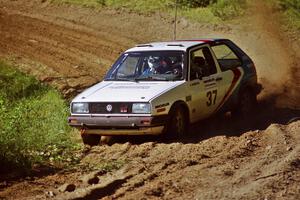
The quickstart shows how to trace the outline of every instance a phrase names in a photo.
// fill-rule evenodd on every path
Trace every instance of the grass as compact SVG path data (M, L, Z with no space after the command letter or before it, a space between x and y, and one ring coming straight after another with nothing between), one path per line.
M80 169L87 172L97 170L102 171L106 173L107 172L111 172L119 169L123 167L128 161L124 160L111 160L99 159L101 160L96 160L96 163L95 160L86 160L85 159L84 164L79 165Z
M277 3L281 10L282 10L284 18L287 23L288 26L297 30L300 31L300 0L279 0Z
M244 13L244 11L247 6L247 0L218 0L217 2L211 5L211 9L214 15L222 19L223 20L229 20L239 16L242 16Z
M72 140L71 131L73 130L66 124L66 119L68 115L68 107L58 91L46 85L43 85L34 78L26 75L5 63L0 61L0 141L0 159L2 168L6 166L20 168L29 168L34 164L54 164L68 160L74 160L73 151L79 148Z
M179 0L179 10L178 15L193 21L216 24L242 16L247 6L247 0ZM62 3L75 4L84 6L101 8L108 7L115 9L125 9L140 13L147 14L155 12L163 12L173 16L174 14L175 0L149 0L145 1L137 0L71 0L51 0L57 3ZM267 0L270 2L281 11L284 25L287 29L300 31L300 0Z
M183 16L190 20L198 22L211 23L216 24L222 21L222 19L214 15L211 8L204 7L204 8L191 8L184 9L180 11L179 12L179 16Z
M289 30L291 30L300 31L300 0L268 0L267 2L271 4L271 6L281 13L282 19L282 25L285 27Z
M218 23L223 20L227 20L239 16L243 14L243 10L246 4L246 0L213 0L209 5L201 3L201 0L178 0L179 13L180 15L194 21L209 23ZM172 15L174 14L175 0L148 0L146 1L136 0L75 0L51 0L57 3L61 3L74 4L91 7L99 7L97 8L109 7L115 9L121 9L119 8L130 10L139 13L146 14L156 12L163 12ZM203 6L198 7L194 6L193 2L197 2Z
M101 7L105 5L105 0L51 0L51 1L56 3L71 4L80 5L86 7Z

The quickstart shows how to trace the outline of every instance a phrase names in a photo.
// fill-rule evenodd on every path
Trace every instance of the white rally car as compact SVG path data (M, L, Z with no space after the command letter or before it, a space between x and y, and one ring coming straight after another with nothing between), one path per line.
M256 101L256 97L261 88L257 81L256 69L251 59L238 47L231 41L227 39L201 39L197 40L187 40L167 42L161 42L139 45L124 52L110 69L103 81L82 92L70 103L71 114L68 120L69 125L81 129L84 144L94 145L98 144L102 135L129 135L166 134L173 136L179 136L186 133L189 124L221 112L231 111L245 115L250 112Z

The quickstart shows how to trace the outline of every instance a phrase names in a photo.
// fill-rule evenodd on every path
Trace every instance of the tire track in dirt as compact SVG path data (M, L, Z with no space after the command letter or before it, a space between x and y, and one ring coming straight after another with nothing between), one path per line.
M3 6L0 10L0 53L2 56L14 61L14 62L23 64L27 60L37 62L36 66L27 66L25 72L33 74L42 80L46 80L66 92L72 89L73 94L99 81L104 75L107 69L118 55L125 49L123 42L119 42L124 39L121 36L117 41L115 36L111 36L104 31L100 32L87 28L83 28L79 25L73 23L69 29L70 22L66 21L62 24L52 22L45 17L35 14L31 14L27 12L23 13L18 10L12 5L6 2L10 7ZM38 70L40 63L43 65L44 70ZM67 83L71 80L71 85ZM27 65L33 65L31 62Z
M1 26L1 32L7 40L4 40L1 46L4 46L8 41L12 44L7 48L2 48L2 52L6 52L15 54L19 54L18 50L20 50L23 55L34 60L41 61L63 75L72 74L78 72L72 68L76 64L89 61L85 64L93 66L94 70L87 68L89 74L94 75L95 73L96 64L91 62L91 52L95 59L97 54L106 54L106 59L105 64L112 61L119 52L112 51L111 44L109 45L99 42L96 36L78 32L73 30L69 30L64 27L61 27L23 16L15 15L4 15L0 18L2 19L1 25L5 24L10 27L8 28ZM76 39L80 37L80 40ZM104 42L106 41L102 38Z
M114 144L110 146L94 147L90 153L82 162L92 163L99 159L106 160L124 160L128 168L143 168L140 172L131 178L120 188L115 191L115 193L107 198L126 199L135 199L141 197L148 199L222 199L246 199L275 198L290 199L299 195L300 187L296 184L300 179L300 169L292 167L299 159L297 155L300 149L297 145L300 139L297 130L299 127L299 122L287 126L279 125L271 125L264 131L252 131L245 133L240 137L232 136L234 137L219 136L194 143L174 143L168 144L152 142L144 143L137 145L128 143L122 144Z
M300 138L298 132L300 125L299 121L286 125L273 124L263 131L251 131L239 136L220 136L212 137L206 140L198 140L193 143L179 142L168 143L146 142L140 144L128 143L116 143L110 146L103 146L93 147L82 161L80 165L98 166L104 163L124 163L121 168L108 172L100 168L95 168L82 174L77 172L69 174L52 175L34 180L17 183L3 191L0 191L0 195L12 199L48 199L53 192L55 199L93 199L97 199L97 195L103 199L222 199L298 199L300 194L300 162L299 155L300 151L299 142ZM75 192L59 192L58 187L64 183L75 184ZM97 177L100 182L92 184L80 181L89 177ZM27 189L18 193L13 192L25 186Z

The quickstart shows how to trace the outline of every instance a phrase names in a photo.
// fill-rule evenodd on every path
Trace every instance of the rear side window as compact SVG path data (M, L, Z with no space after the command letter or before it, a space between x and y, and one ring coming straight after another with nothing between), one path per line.
M238 56L226 45L225 44L221 44L221 45L212 46L212 49L215 54L222 71L224 71L237 67L241 66L241 62L242 63Z

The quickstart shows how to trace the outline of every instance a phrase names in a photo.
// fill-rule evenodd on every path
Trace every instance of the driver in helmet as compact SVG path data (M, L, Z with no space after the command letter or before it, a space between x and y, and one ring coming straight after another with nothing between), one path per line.
M148 74L156 74L157 72L156 70L159 66L159 57L156 57L150 56L148 60L148 64L149 68L143 73L146 74L144 73Z
M156 70L158 72L156 73L163 74L168 73L172 73L172 62L170 58L168 57L160 57L159 61L159 65Z
M143 75L156 74L164 74L169 72L170 74L172 71L172 61L167 57L158 57L150 56L148 60L148 64L149 68L146 69L143 73Z

